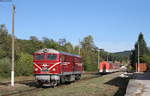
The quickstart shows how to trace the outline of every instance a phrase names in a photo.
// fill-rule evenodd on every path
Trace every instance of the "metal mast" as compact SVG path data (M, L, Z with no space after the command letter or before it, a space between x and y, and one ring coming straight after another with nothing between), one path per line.
M14 53L15 49L14 51L15 40L14 29L14 21L15 9L15 5L12 5L12 64L11 77L11 86L14 86L14 60L15 56L14 58Z

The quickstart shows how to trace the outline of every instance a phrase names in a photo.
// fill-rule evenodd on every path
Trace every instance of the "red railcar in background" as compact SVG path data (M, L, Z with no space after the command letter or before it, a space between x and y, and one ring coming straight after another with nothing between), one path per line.
M36 79L38 83L38 84L42 86L42 85L47 86L45 85L51 86L55 86L60 83L70 82L72 81L79 80L83 71L83 67L81 61L81 57L79 55L69 54L71 53L62 52L52 49L42 49L37 51L33 54L34 56L34 72L33 72Z
M108 61L104 61L100 62L99 68L99 72L102 73L108 73L120 71L120 64L111 62L112 61L106 62Z

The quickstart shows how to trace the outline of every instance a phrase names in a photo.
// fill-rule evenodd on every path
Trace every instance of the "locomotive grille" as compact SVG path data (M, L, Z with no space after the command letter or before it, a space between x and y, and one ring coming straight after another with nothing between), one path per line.
M48 68L46 67L42 67L42 71L48 71Z
M45 64L41 65L43 66L41 71L48 71L48 67L47 69L48 65L49 64Z

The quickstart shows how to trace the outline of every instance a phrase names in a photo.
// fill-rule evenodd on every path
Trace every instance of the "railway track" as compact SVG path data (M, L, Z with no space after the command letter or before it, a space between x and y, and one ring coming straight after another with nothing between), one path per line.
M49 87L42 87L42 88L37 86L36 81L34 80L24 80L22 81L17 81L14 83L18 84L22 84L32 87L31 89L23 90L19 91L15 92L17 91L10 93L2 94L2 96L6 96L19 95L19 96L22 95L24 96L25 95L28 93L29 94L33 92L45 90L43 89L51 88ZM92 74L90 76L84 77L79 80L75 81L75 83L81 82L86 80L90 80L91 79L101 77L105 75L99 75L101 74L90 72L92 73L85 73L82 75L87 75ZM58 88L63 88L69 85L69 83L64 83L66 84L61 84L55 87ZM10 83L11 82L7 82L3 83L0 83L0 85L9 85Z
M24 80L20 81L15 81L15 83L22 83L36 81L34 80ZM0 85L8 85L12 82L0 82Z
M36 81L34 80L23 80L19 81L15 81L15 83L26 83ZM84 75L88 75L89 74L94 75L98 73L95 72L86 72L82 74ZM12 82L0 82L0 85L8 85Z
M37 91L41 91L47 88L51 88L49 87L42 87L44 88L39 87L36 85L36 81L34 80L25 80L21 81L16 81L15 83L19 84L23 84L27 85L31 87L33 87L33 88L25 90L15 92L3 94L2 96L7 96L16 95L20 94L18 95L24 95L28 93L29 94L31 92ZM100 77L102 75L95 75L95 73L87 73L89 74L93 74L90 76L81 78L80 80L74 81L76 82L74 83L79 82L87 80L90 80L91 79ZM64 84L62 84L55 87L57 88L62 88L70 84L66 83ZM0 83L0 85L9 85L10 83L11 82L6 82L4 83Z

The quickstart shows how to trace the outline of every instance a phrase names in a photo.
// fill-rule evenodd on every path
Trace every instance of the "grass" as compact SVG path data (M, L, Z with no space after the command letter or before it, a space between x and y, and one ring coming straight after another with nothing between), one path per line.
M91 79L78 82L72 83L69 85L61 87L51 88L44 89L41 91L39 91L28 93L28 96L112 96L117 92L118 88L118 87L107 84L104 83L107 82L116 77L120 74L118 73L113 73L115 74L104 75L106 76ZM25 96L27 94L23 95Z
M0 76L0 82L9 81L11 79L7 77L8 78L5 78Z
M13 88L6 92L13 90L13 92L20 92L20 94L13 94L16 96L124 96L121 94L122 90L119 91L120 88L124 89L123 88L125 87L121 87L124 82L124 80L122 79L117 79L119 74L122 74L120 73L112 73L114 74L104 75L104 76L81 81L72 83L68 85L60 86L59 86L55 88L38 88L41 90L32 90L32 89L36 87L26 85L24 84L19 84L14 88ZM82 78L86 78L92 75L87 74L85 75L83 75ZM2 91L0 87L0 91L1 94L5 94L4 90L3 89ZM22 91L26 91L25 93L21 93ZM116 95L116 92L120 94L118 95ZM31 89L31 92L30 90Z

